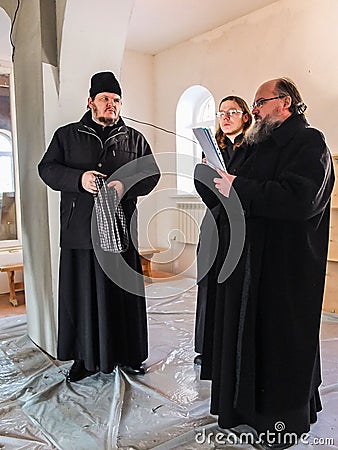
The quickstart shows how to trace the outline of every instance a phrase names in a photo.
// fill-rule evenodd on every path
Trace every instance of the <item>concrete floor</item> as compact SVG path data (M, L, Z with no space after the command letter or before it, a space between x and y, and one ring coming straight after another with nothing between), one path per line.
M210 382L199 380L199 368L193 365L193 335L195 312L196 288L192 280L182 279L176 281L160 280L147 286L150 356L146 363L147 371L144 377L130 377L118 368L110 375L98 374L70 385L65 383L65 375L71 364L53 361L32 343L26 333L26 314L0 318L0 447L7 450L46 449L74 450L151 449L194 449L198 450L223 448L252 449L251 445L238 444L225 446L223 430L218 429L216 417L209 415ZM312 428L307 441L296 445L294 449L338 449L338 316L325 314L322 321L321 336L321 345L323 372L323 383L321 389L323 408L318 421ZM228 436L249 431L245 428L227 431Z
M9 301L9 293L4 294L0 294L0 317L4 317L21 314L25 314L26 312L25 301L25 296L24 291L18 291L20 292L16 292L16 297L18 302L18 306L14 307Z

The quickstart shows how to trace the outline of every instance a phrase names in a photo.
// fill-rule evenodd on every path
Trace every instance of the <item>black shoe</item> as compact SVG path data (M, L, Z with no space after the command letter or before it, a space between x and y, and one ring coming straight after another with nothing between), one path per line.
M93 371L89 371L85 368L83 360L75 360L66 378L67 383L71 382L75 382L85 378L92 375L97 373Z
M129 374L134 375L144 375L145 373L145 369L142 364L138 366L123 366L123 370Z
M202 354L198 354L194 359L194 364L200 366L201 366L202 362Z

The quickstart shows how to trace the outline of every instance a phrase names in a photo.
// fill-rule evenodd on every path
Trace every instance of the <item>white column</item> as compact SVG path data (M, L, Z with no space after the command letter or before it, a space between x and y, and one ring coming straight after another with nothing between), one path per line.
M58 69L42 62L40 0L25 0L21 4L15 25L15 47L14 71L17 115L18 144L22 213L23 249L25 272L25 286L28 328L29 335L34 342L50 354L56 357L57 301L57 289L59 246L59 196L45 186L38 176L37 166L55 129L62 124L78 120L86 110L90 77L95 71L112 70L119 78L130 17L135 0L102 0L94 3L90 0L68 0L63 14L59 14L57 28L60 53Z

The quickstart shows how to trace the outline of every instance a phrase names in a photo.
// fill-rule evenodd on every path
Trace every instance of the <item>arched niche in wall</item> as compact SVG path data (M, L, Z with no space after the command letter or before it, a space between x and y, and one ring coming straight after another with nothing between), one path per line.
M215 122L215 101L209 90L203 86L199 85L194 85L185 90L178 102L176 110L176 130L177 134L176 141L177 186L178 192L190 194L195 192L194 188L193 179L194 168L197 163L201 162L202 151L193 134L192 129L195 127L210 127L214 132Z

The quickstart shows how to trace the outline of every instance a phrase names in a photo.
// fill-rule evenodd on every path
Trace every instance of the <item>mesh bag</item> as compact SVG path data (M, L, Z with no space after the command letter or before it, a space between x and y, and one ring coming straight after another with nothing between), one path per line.
M101 175L96 175L95 182L98 192L95 198L95 211L100 245L103 251L117 253L121 253L127 250L129 245L129 239L126 220L124 212L116 191L113 187L108 187Z

